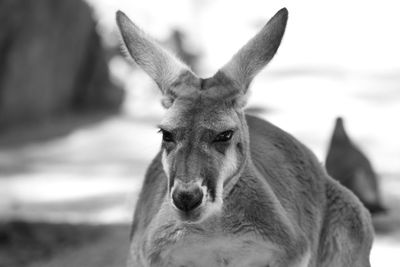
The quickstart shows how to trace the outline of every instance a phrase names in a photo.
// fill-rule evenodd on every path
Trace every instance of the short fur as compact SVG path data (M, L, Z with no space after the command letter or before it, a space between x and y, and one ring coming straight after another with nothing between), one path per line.
M170 90L170 105L159 127L170 136L162 142L161 150L149 166L136 208L132 229L130 252L128 266L206 266L335 267L368 267L373 233L369 213L351 192L329 177L312 152L290 135L266 121L244 114L243 107L248 86L256 73L272 59L281 41L287 21L287 9L282 9L271 19L269 23L214 76L207 79L200 79L185 68L175 65L175 75L160 87L165 96ZM171 200L171 194L181 184L193 187L198 184L207 189L199 207L182 213ZM120 23L121 30L128 47L135 47L131 40L131 32L135 30L130 23ZM231 138L217 142L219 136L228 131L232 132ZM119 12L117 21L127 21L123 14ZM149 65L161 63L156 59ZM159 80L159 74L155 74L154 80ZM164 67L175 63L167 62ZM153 54L160 52L158 47ZM150 54L154 45L150 45ZM160 55L164 59L170 56Z

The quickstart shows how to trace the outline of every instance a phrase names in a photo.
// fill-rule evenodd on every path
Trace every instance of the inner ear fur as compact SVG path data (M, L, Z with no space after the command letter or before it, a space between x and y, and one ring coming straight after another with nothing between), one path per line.
M117 23L124 43L130 55L133 59L157 84L164 95L167 94L171 95L179 93L175 92L172 93L168 91L174 89L174 84L179 83L180 77L190 75L194 77L195 76L188 66L183 63L175 56L160 46L159 44L146 34L137 26L122 12L118 11L116 15Z

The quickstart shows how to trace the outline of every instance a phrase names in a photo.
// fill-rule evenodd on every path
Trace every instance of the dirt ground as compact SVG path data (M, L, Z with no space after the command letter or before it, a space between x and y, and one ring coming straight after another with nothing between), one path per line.
M0 266L5 267L57 266L124 266L126 255L129 233L129 229L128 225L115 224L111 225L100 225L78 224L26 222L20 221L14 221L0 224Z
M96 240L90 241L80 246L79 246L64 250L53 257L49 259L39 261L29 265L26 267L79 267L83 266L88 267L122 267L126 265L126 260L128 248L129 228L126 224L126 226L119 226L107 227L107 231L101 234L101 236Z

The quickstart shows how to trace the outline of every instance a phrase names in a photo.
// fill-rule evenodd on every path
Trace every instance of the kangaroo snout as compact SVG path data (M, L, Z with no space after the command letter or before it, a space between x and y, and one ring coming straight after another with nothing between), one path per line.
M203 198L203 192L198 184L190 183L178 183L174 188L172 194L172 201L174 206L178 209L184 212L189 212L195 209L201 205Z

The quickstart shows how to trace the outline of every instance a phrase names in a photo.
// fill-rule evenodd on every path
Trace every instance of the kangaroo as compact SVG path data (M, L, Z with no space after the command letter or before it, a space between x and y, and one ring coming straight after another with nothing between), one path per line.
M128 52L134 60L157 84L163 94L162 103L166 110L165 115L158 126L162 135L161 149L148 168L133 219L128 266L185 266L208 267L212 266L309 267L370 267L369 257L373 236L370 215L354 195L329 176L311 151L289 134L268 122L243 113L249 86L255 76L275 55L285 31L288 15L287 9L283 8L242 48L211 78L203 79L198 77L185 65L155 42L142 31L121 11L117 11L117 23Z
M352 142L345 130L343 119L339 117L336 121L329 148L326 159L326 168L329 174L343 185L351 190L361 201L368 210L373 214L383 213L387 211L387 210L382 204L381 196L378 182L378 178L370 162L363 152Z

